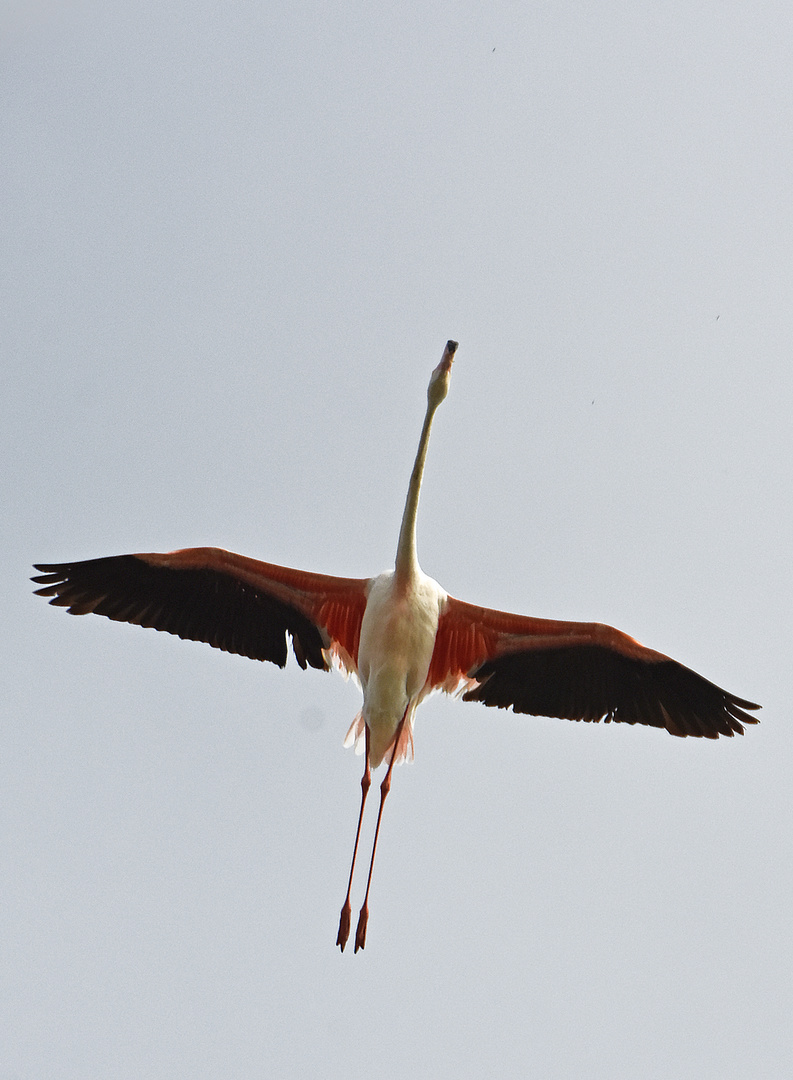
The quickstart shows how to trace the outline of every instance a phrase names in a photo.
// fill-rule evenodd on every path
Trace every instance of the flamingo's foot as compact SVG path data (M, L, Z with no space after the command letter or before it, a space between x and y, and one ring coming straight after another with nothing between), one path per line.
M351 918L351 905L348 897L341 911L339 927L336 944L340 947L341 951L343 952L350 934Z
M363 950L365 946L367 926L369 913L368 908L366 904L361 909L357 926L355 944L355 954L359 949Z

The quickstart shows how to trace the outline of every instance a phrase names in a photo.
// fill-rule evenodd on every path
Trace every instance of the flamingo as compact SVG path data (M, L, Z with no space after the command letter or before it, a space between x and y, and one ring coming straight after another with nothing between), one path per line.
M419 568L415 526L432 421L448 390L457 342L449 341L429 381L426 411L400 529L394 569L370 578L342 578L287 568L210 547L124 555L60 564L36 564L36 593L76 615L94 613L206 643L223 651L286 666L288 634L298 665L327 671L333 666L356 677L362 688L363 704L344 742L365 750L361 802L345 899L341 911L336 944L343 951L350 935L352 886L371 772L387 759L365 891L355 934L355 952L365 947L373 866L384 808L395 764L413 759L413 725L417 706L434 690L461 694L463 700L529 714L581 721L651 725L681 737L730 738L758 720L746 712L761 707L723 690L685 666L607 625L535 618L488 609L457 600Z

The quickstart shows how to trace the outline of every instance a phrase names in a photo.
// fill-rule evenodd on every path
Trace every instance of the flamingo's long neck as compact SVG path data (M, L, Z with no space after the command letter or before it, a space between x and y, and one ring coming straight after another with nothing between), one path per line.
M425 465L432 422L437 409L447 394L452 362L457 346L457 342L449 341L440 363L433 373L428 390L428 403L416 456L410 480L401 526L395 563L395 578L398 584L408 585L416 579L420 571L417 554L416 528L420 491Z
M418 449L411 476L401 526L395 563L395 577L406 582L414 580L419 571L417 552L416 531L418 505L432 422L437 407L428 406L424 421Z

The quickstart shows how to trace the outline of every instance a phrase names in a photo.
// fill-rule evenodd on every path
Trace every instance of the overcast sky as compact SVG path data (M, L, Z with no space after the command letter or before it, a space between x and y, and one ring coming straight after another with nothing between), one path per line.
M3 3L0 39L3 148L0 539L4 542L0 754L0 1079L356 1077L720 1080L787 1077L793 1056L791 632L793 326L793 13L788 3L366 3L62 2ZM761 724L735 740L677 740L658 730L541 720L434 697L417 714L415 764L397 770L383 825L365 953L334 948L360 797L361 760L341 746L360 694L340 677L261 664L101 618L74 619L31 596L30 563L209 544L301 568L364 577L391 564L429 376L450 336L460 342L449 395L436 418L418 521L421 565L456 597L531 615L610 622L763 707Z

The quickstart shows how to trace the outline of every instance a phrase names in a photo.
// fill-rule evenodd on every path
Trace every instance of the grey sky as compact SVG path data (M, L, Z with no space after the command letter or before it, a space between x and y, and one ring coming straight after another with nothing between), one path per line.
M0 416L4 618L2 622L0 1078L390 1077L783 1078L792 1058L790 613L793 285L793 15L788 4L389 4L109 3L6 3L0 16L3 117L3 306ZM360 696L339 678L263 665L99 618L72 619L30 596L30 563L208 544L307 569L364 577L391 563L429 375L450 336L460 341L449 397L436 417L419 519L421 565L459 598L529 614L610 622L765 708L743 740L676 740L662 732L527 718L433 697L417 714L416 765L399 769L385 813L365 953L333 949L356 821L361 761L340 746Z

